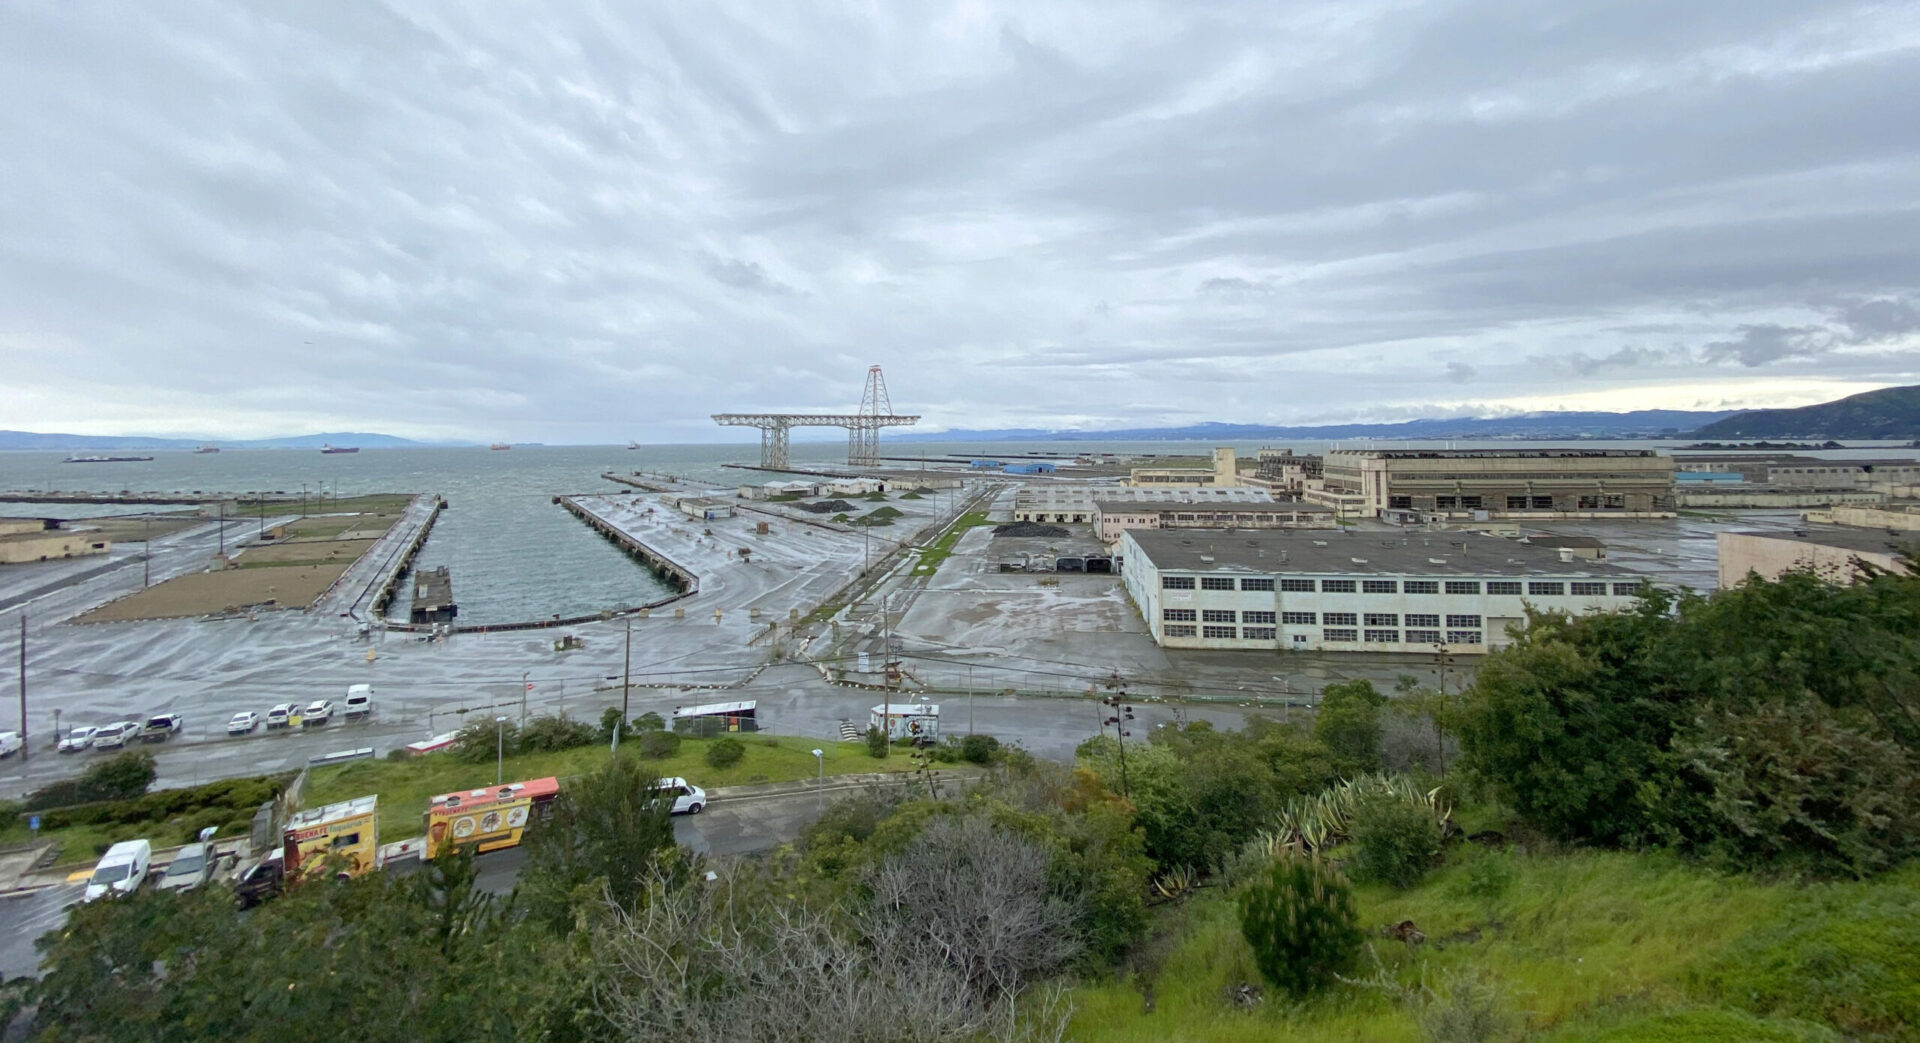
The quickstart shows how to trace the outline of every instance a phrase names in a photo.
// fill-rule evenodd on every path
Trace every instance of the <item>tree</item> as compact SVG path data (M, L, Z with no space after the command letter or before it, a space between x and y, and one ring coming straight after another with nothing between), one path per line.
M85 803L128 800L143 796L157 776L155 756L147 750L129 750L90 764L78 779L60 781L29 794L23 803L26 811Z
M582 895L603 893L614 905L631 910L655 875L677 876L687 868L677 852L670 816L672 803L659 794L656 777L635 757L623 753L613 757L600 768L567 783L553 801L547 820L529 832L527 861L519 885L530 915L563 934Z
M1315 717L1314 734L1330 752L1337 770L1348 776L1378 771L1381 765L1380 754L1381 727L1378 714L1387 701L1366 679L1328 685L1323 691Z
M878 727L870 725L865 734L864 740L866 744L868 755L876 759L883 759L887 757L889 752L889 743L885 732Z
M514 721L475 720L462 728L456 735L449 752L454 758L466 763L489 763L501 756L514 756L521 752L522 732Z
M1258 969L1269 982L1296 997L1304 997L1332 983L1338 975L1352 969L1364 943L1349 885L1336 869L1314 856L1284 855L1272 860L1265 870L1244 885L1236 897L1243 936L1252 949Z

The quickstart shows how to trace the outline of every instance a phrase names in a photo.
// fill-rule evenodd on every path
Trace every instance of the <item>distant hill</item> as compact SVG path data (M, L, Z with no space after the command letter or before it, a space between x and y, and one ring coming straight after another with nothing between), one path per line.
M1283 426L1213 423L1167 428L1119 429L1092 431L1052 431L1036 429L956 430L945 432L890 436L888 441L1112 441L1185 440L1240 441L1271 439L1331 440L1353 438L1411 439L1550 439L1672 437L1732 415L1733 411L1640 410L1622 413L1604 412L1543 412L1503 417L1425 419L1401 422L1306 426Z
M1696 438L1811 438L1891 440L1920 438L1920 386L1901 386L1862 393L1827 403L1792 409L1778 409L1744 412L1709 424L1691 433Z
M462 443L426 443L378 433L343 432L248 440L218 440L132 436L97 436L0 430L0 450L28 450L61 451L139 449L190 449L210 441L222 448L235 449L267 448L316 449L327 444L346 447L374 448L421 447Z

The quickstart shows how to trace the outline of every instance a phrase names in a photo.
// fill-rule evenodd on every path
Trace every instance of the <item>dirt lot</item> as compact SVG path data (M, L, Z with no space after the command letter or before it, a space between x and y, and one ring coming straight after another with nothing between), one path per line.
M192 573L175 578L80 616L75 622L101 622L199 616L249 604L257 604L273 600L281 606L306 606L319 596L353 560L348 558L335 565L231 569L218 572Z
M269 565L310 564L336 564L343 567L355 560L376 542L375 538L314 541L295 541L248 548L237 559L242 568L251 568Z

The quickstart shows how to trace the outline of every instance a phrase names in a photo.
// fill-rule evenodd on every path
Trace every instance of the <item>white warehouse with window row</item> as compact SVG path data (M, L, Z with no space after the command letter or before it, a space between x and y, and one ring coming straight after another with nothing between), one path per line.
M1199 530L1126 530L1120 542L1124 585L1160 645L1170 648L1402 652L1431 652L1437 644L1462 653L1482 653L1508 643L1507 628L1524 623L1526 607L1575 613L1618 610L1632 605L1643 580L1625 569L1477 532L1420 534Z

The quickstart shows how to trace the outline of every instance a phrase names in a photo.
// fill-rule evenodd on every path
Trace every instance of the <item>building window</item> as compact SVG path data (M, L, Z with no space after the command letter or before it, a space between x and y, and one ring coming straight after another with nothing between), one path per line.
M1164 635L1169 638L1190 638L1196 636L1196 627L1192 625L1169 625L1164 627Z
M1273 578L1248 578L1240 580L1240 591L1263 591L1270 592L1275 590L1275 584Z
M1637 595L1641 589L1641 583L1635 581L1614 583L1612 589L1613 594L1617 596L1628 596Z
M1518 595L1522 593L1522 584L1517 581L1488 581L1487 586L1487 594L1492 595Z
M1533 581L1528 583L1528 594L1535 596L1556 596L1563 595L1565 591L1563 582Z
M1440 627L1440 616L1436 614L1420 614L1410 613L1405 616L1405 625L1412 627Z
M1436 630L1407 630L1405 634L1406 642L1412 644L1441 644L1441 633Z
M1387 505L1389 509L1412 509L1412 500L1411 496L1403 495L1390 495L1387 499Z
M1482 632L1477 630L1469 631L1457 631L1449 630L1447 634L1447 645L1482 645Z
M1586 596L1605 595L1607 591L1607 584L1603 582L1572 582L1570 586L1571 594L1578 596Z
M1242 636L1247 640L1275 640L1277 635L1274 627L1244 627Z
M1395 630L1370 630L1364 631L1364 641L1371 643L1399 643L1399 632Z
M1280 590L1288 592L1313 592L1316 588L1315 581L1311 579L1301 579L1283 578L1280 582Z
M1202 626L1202 637L1209 639L1238 639L1238 628L1230 626Z
M1257 611L1251 610L1242 613L1242 622L1272 624L1276 619L1276 614L1271 611Z
M1458 502L1458 496L1435 496L1435 510L1452 509L1456 507Z
M1236 612L1232 610L1223 610L1210 609L1202 611L1202 621L1214 623L1229 623L1236 622Z
M1462 495L1460 498L1460 507L1464 509L1483 509L1483 497L1475 495Z
M1190 576L1178 576L1162 575L1161 580L1162 589L1175 590L1195 590L1195 579Z
M1289 625L1317 625L1317 612L1283 612L1282 617L1282 622Z
M1531 505L1533 509L1540 510L1550 510L1554 509L1554 500L1552 496L1533 496L1531 499Z
M1372 627L1396 627L1400 624L1398 615L1393 613L1365 613L1364 620L1366 625Z
M1331 626L1356 626L1358 622L1357 613L1335 612L1328 612L1323 615L1324 623Z
M1404 584L1404 592L1408 594L1439 594L1439 586L1437 581L1407 580Z
M1352 580L1338 580L1331 579L1322 581L1322 592L1329 593L1356 593L1356 582Z
M1232 578L1216 577L1203 577L1201 581L1201 589L1210 590L1221 590L1230 591L1235 589L1235 582Z
M1358 631L1351 629L1324 629L1322 633L1323 642L1333 643L1354 642L1358 640Z
M1582 495L1578 497L1578 508L1584 510L1599 509L1599 495Z
M1362 591L1366 593L1398 593L1398 582L1391 580L1364 580L1362 584Z
M1193 622L1197 620L1197 612L1193 609L1178 609L1168 608L1163 610L1163 620L1171 622Z
M1602 505L1604 509L1625 509L1626 505L1626 499L1625 494L1604 494L1602 498Z
M1506 496L1506 505L1508 510L1522 510L1526 508L1527 504L1527 496Z
M1469 581L1454 580L1445 582L1445 593L1456 595L1466 594L1471 595L1480 593L1480 581Z
M1478 615L1458 614L1449 614L1446 618L1447 626L1451 628L1459 627L1470 628L1479 628L1482 624L1482 617Z

